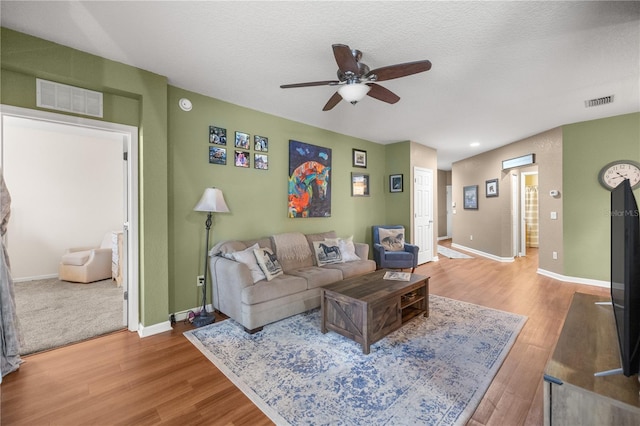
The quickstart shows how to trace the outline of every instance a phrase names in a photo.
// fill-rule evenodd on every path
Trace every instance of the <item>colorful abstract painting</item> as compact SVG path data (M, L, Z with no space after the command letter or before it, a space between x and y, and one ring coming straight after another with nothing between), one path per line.
M332 156L331 149L317 146L297 141L289 140L289 179L288 202L288 217L293 218L320 217L331 217L331 181L330 177Z

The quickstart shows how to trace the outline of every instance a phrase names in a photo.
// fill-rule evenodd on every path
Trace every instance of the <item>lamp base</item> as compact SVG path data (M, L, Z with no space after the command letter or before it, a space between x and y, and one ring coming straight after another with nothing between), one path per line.
M211 324L215 322L215 316L212 314L207 313L209 312L202 312L197 316L195 317L193 321L193 325L198 328L204 326Z

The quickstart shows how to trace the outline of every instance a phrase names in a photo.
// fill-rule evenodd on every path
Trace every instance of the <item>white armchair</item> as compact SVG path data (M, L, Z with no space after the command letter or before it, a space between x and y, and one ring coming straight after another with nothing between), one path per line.
M112 278L112 233L108 232L104 237L100 247L79 247L67 249L61 260L59 267L59 280L68 281L82 283L87 283Z

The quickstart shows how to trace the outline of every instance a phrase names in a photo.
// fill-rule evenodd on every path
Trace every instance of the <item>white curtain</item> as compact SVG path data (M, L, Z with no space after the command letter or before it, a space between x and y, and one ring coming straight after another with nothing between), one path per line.
M10 265L7 251L6 251L3 238L6 232L10 214L10 206L11 200L10 195L6 187L2 173L0 170L0 289L0 337L1 351L0 366L1 372L0 379L6 375L18 369L21 361L19 354L20 344L20 340L14 295L13 282L10 271Z

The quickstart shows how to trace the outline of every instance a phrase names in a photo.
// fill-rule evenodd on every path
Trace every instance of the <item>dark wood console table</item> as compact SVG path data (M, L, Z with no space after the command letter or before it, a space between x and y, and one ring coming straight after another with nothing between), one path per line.
M595 373L620 368L620 359L617 335L612 306L608 305L596 305L595 302L610 302L607 298L580 293L575 293L562 330L554 352L545 370L544 379L544 422L545 426L564 425L640 425L640 384L637 377L626 377L621 374L594 378Z
M322 288L321 293L322 333L332 330L362 345L363 353L370 354L370 345L402 326L406 322L420 314L428 318L429 312L428 300L429 296L429 277L411 273L410 281L383 280L386 270L380 270L368 274L341 281Z

